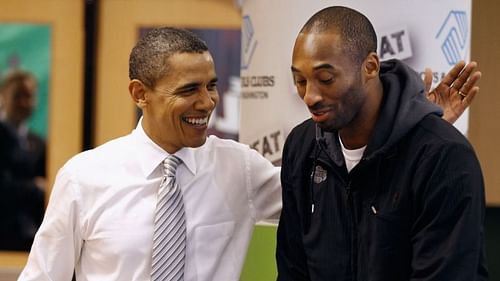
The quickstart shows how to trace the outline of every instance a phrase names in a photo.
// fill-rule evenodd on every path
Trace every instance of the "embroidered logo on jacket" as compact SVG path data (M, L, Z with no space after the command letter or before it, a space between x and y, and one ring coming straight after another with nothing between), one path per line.
M318 165L319 166L316 166L314 171L313 172L312 176L314 177L313 179L314 183L318 184L326 180L327 178L327 172L325 169Z

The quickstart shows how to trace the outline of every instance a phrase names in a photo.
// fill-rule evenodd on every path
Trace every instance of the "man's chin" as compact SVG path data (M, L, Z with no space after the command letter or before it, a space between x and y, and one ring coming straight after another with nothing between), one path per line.
M204 138L196 139L198 140L189 143L188 147L196 148L201 146L205 144L207 137L206 135Z
M326 132L330 132L337 131L338 129L338 127L333 124L327 123L328 122L323 122L321 123L316 123L322 130Z

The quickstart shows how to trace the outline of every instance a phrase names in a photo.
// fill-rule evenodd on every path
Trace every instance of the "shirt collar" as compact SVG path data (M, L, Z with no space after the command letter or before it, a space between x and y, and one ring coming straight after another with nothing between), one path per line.
M141 154L139 155L138 160L145 176L149 177L165 158L170 154L164 150L151 139L144 131L142 124L142 117L141 117L134 131L132 131L132 135L136 140L139 144L138 147L141 147L136 151ZM195 148L183 148L173 154L181 159L188 169L193 175L196 173L196 165L194 152Z

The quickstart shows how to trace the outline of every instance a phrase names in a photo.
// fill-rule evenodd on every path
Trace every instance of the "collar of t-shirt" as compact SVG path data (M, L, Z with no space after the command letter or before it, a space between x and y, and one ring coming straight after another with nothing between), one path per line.
M345 161L346 166L349 173L358 163L359 163L366 148L366 145L360 148L356 149L347 149L344 145L341 139L340 134L338 137L341 145L342 151Z

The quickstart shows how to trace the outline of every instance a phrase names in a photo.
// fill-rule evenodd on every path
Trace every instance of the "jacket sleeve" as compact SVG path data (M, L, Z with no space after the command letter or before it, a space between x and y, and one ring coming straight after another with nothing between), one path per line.
M80 255L80 250L82 245L82 241L80 231L78 200L75 183L71 181L70 176L61 169L56 179L44 219L35 237L28 259L27 264L19 277L18 281L38 280L36 281L51 280L72 280L73 272L76 263Z
M286 156L289 145L285 145L283 156L281 177L282 187L282 193L283 207L279 222L277 234L277 246L276 255L278 276L277 281L286 281L293 280L295 281L310 280L307 267L307 261L302 240L302 233L298 205L292 189L291 178L291 167L293 164L290 159Z
M487 273L484 257L484 233L483 226L485 205L483 179L478 161L471 147L462 143L430 148L417 168L414 182L415 198L415 219L412 228L412 245L413 251L411 280L425 281L452 280L456 281L487 280Z

